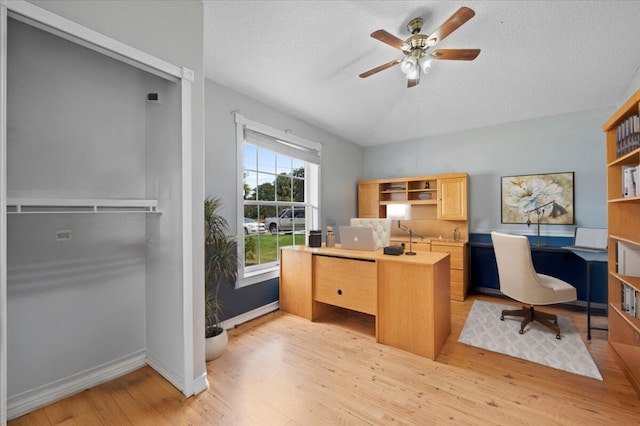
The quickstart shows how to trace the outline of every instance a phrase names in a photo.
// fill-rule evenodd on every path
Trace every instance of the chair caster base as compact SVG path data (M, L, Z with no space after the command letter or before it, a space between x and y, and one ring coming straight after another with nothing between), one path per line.
M504 321L504 316L514 316L523 318L519 332L519 334L524 334L524 330L527 324L534 321L550 329L556 333L556 339L561 339L560 330L558 324L558 319L556 315L534 310L533 306L528 307L524 306L520 309L508 310L502 310L500 320Z

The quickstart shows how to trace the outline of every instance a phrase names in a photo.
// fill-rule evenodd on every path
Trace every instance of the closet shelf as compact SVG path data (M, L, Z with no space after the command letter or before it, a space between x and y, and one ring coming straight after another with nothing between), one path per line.
M35 214L58 213L159 213L157 200L145 199L81 199L59 198L15 198L7 197L7 214Z

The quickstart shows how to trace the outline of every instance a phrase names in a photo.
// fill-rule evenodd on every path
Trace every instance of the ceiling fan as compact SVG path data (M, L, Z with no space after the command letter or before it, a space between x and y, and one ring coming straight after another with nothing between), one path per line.
M401 69L405 74L408 80L407 87L414 87L419 83L421 71L426 72L431 64L431 60L463 60L470 61L475 59L480 54L480 49L441 49L431 52L427 51L433 47L462 25L472 18L476 13L468 7L462 7L430 35L420 34L423 22L422 17L414 18L408 23L407 28L412 35L404 41L382 29L376 31L371 34L372 37L402 51L406 57L391 61L360 74L362 79L401 63Z

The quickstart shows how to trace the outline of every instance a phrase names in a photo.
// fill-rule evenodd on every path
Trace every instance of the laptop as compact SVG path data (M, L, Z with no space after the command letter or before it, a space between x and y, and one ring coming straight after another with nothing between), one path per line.
M340 234L341 249L358 250L364 250L373 251L377 249L374 244L373 229L367 226L340 226L339 230Z
M574 245L563 248L575 250L594 252L606 252L608 244L608 234L607 229L595 228L586 228L578 227L575 229L574 240Z

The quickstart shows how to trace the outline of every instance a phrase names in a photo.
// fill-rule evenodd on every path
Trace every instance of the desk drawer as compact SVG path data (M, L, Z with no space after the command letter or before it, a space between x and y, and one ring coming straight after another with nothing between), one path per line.
M450 268L462 270L464 266L464 250L462 247L441 245L432 244L431 249L432 252L442 252L450 254Z
M421 241L419 238L412 240L411 246L414 252L427 252L431 251L431 246L430 242ZM405 252L409 252L410 244L408 239L396 239L390 238L390 244L397 245L404 244L405 248Z
M464 277L463 271L459 270L450 270L450 285L451 299L455 300L464 301L466 294L466 281Z
M315 255L313 259L313 300L373 315L377 313L377 267L376 262Z

